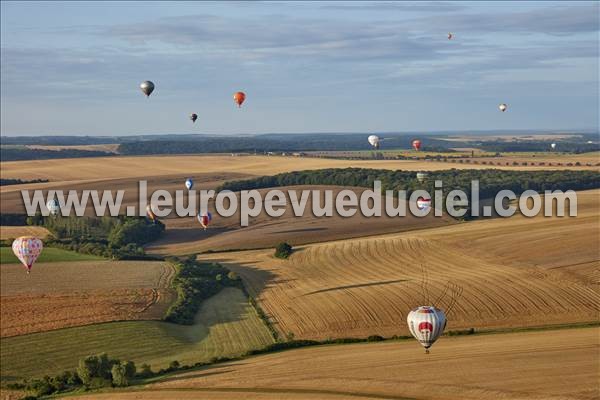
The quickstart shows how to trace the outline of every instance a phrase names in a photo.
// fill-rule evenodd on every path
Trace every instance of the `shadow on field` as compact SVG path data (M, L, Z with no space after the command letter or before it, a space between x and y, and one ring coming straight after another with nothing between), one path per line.
M347 289L360 288L374 286L391 284L405 282L410 280L405 279L403 280L398 280L380 281L360 284L356 284L336 287L323 289L318 290L303 294L302 296L306 296L321 293Z
M159 383L174 382L198 378L202 378L210 376L219 375L228 373L232 371L231 367L245 364L241 362L237 362L235 363L229 363L226 365L219 365L203 367L199 370L194 373L183 373L179 372L177 376L172 376L159 379L151 383ZM229 369L222 370L227 367Z

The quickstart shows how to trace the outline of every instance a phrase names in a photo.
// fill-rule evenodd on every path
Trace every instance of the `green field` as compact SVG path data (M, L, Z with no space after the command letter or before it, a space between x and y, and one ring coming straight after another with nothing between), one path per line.
M98 260L104 259L102 257L74 252L57 248L44 248L41 255L36 262L54 262L75 261ZM4 264L21 263L14 254L11 247L0 247L0 263Z
M64 370L76 368L78 360L88 355L105 352L112 357L135 361L138 366L143 363L148 363L155 369L168 366L171 361L176 360L182 364L191 364L221 356L237 356L251 349L261 348L274 342L272 335L249 303L241 290L234 288L226 288L205 302L196 318L196 324L192 326L185 326L155 321L139 321L106 323L33 334L2 339L2 345L0 351L0 373L3 384L16 379L39 377L56 374Z

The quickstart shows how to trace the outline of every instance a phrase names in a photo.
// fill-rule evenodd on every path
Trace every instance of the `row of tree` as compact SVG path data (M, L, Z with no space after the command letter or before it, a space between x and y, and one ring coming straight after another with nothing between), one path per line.
M3 161L14 161L31 160L52 159L73 158L94 157L99 157L112 156L115 154L107 152L92 150L67 149L55 150L36 149L24 147L8 147L2 146L0 149L0 159Z
M165 317L165 321L179 324L190 325L194 324L195 317L201 306L203 301L216 294L226 286L241 287L242 284L235 272L230 272L219 264L213 263L199 263L195 261L195 257L190 257L184 260L176 259L169 259L175 266L177 270L176 275L172 282L172 286L175 290L177 294L177 298L173 304L169 307Z
M159 221L152 223L141 217L110 217L106 216L102 217L52 216L44 217L38 214L27 219L28 224L44 226L52 233L53 237L45 241L48 246L62 248L78 252L116 259L142 259L146 258L145 252L142 246L159 238L165 230L165 226Z
M390 190L396 192L400 190L406 190L408 195L418 189L426 190L433 195L435 181L441 181L444 193L457 189L466 193L470 198L472 181L477 180L479 184L479 199L493 198L500 190L512 190L517 196L528 190L534 190L540 192L548 190L582 190L600 188L600 174L595 171L576 171L564 170L542 171L512 171L492 169L477 170L469 169L460 170L454 169L429 172L424 182L419 182L414 171L364 169L358 168L346 168L344 169L330 169L298 171L244 180L226 182L217 190L226 190L237 191L286 186L307 185L328 185L372 188L375 181L381 181L383 191Z

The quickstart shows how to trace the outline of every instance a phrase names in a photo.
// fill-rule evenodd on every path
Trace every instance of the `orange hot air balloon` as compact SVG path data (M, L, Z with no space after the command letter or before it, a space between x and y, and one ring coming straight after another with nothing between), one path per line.
M421 147L421 141L417 139L416 139L412 141L412 147L417 151L419 151Z
M238 107L242 107L241 106L244 101L246 96L245 93L240 91L241 92L236 92L233 97L234 100L236 104L237 102Z

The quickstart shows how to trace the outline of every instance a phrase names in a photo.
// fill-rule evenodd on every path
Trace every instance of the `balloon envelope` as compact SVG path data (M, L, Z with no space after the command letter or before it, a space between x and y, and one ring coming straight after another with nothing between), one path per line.
M378 136L374 135L371 135L368 137L368 141L370 145L377 149L379 148L380 144L380 139Z
M152 81L145 81L140 84L140 88L144 94L148 97L150 96L150 95L153 91L155 87Z
M427 210L431 205L431 199L422 197L419 197L416 202L418 210Z
M152 222L156 222L158 218L154 212L150 204L148 204L146 208L146 212L147 216Z
M51 215L57 215L60 211L60 205L57 199L52 199L48 201L46 205Z
M507 108L507 105L503 103L498 106L500 111L505 112Z
M555 149L556 147L556 143L552 143L551 146L552 149Z
M185 181L185 185L188 190L191 190L193 186L193 182L191 178L189 178Z
M195 122L196 121L198 117L197 114L193 113L190 116L190 120L191 118L192 122Z
M43 244L40 239L32 236L25 236L17 238L13 241L12 246L12 250L15 255L27 269L27 273L29 273L33 265L41 253L43 248Z
M416 151L420 150L421 146L421 141L417 139L416 139L412 141L412 146Z
M425 349L430 348L443 332L446 325L446 317L443 311L433 306L419 306L410 312L407 317L407 323L410 331L413 337L418 340Z
M203 228L206 230L212 219L212 216L210 212L202 212L198 214L198 220Z
M235 102L238 106L238 107L242 107L241 106L244 101L246 96L245 93L240 91L241 92L236 92L233 97Z
M452 33L448 33L447 38L448 36L448 40L451 40L453 38L453 34Z

